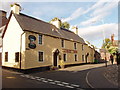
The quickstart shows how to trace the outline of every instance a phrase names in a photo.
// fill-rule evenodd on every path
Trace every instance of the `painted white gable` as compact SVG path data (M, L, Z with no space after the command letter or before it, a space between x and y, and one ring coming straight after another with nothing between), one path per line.
M14 16L15 15L12 15L10 20L6 31L3 38L3 52L2 56L3 54L2 58L2 62L3 66L6 65L4 66L8 65L6 66L11 66L11 67L16 64L15 61L15 54L16 52L20 52L21 39L21 35L23 32L23 31L19 24ZM5 62L5 52L8 52L8 62ZM24 46L23 48L25 48ZM25 42L24 43L25 45Z

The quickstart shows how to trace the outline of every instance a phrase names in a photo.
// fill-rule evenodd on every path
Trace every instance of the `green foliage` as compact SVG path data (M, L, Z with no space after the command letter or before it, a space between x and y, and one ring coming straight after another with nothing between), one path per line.
M62 24L61 22L61 27L67 29L71 28L70 27L70 24L67 22L63 22Z
M69 29L70 28L70 24L67 22L61 22L60 27L65 29ZM53 19L48 22L50 23L52 21L61 20L57 17L54 17Z
M13 7L13 4L11 4L10 7Z
M54 17L51 21L59 20L59 18L58 17Z
M112 54L116 53L116 52L118 48L113 46L111 40L108 38L107 37L104 41L103 46L102 44L102 48L107 50L110 54Z

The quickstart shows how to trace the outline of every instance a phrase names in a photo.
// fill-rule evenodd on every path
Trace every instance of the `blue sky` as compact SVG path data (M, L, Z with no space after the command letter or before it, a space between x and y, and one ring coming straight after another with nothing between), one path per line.
M99 0L96 2L22 2L18 3L22 6L22 10L21 12L28 15L38 18L44 21L49 22L52 18L56 17L60 18L64 23L66 21L70 23L71 27L73 26L77 26L79 29L79 36L84 38L84 40L86 40L90 42L92 44L100 48L103 42L103 38L110 38L111 34L115 34L115 39L117 39L118 33L118 27L117 29L118 23L118 0L112 0L112 2L101 2L104 0ZM10 10L8 6L6 6L10 4L9 2L3 4L3 7L0 8L1 9L5 10L9 12ZM71 28L69 29L73 31Z

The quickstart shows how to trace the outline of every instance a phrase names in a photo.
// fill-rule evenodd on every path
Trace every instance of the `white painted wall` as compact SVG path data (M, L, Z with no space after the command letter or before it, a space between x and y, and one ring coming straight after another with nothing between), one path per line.
M21 35L23 32L23 31L19 25L15 17L14 16L13 14L9 23L5 34L3 40L3 52L2 56L3 54L2 59L2 64L3 66L16 67L16 68L20 66L19 65L18 63L15 63L15 52L20 52L20 47ZM5 60L5 52L8 52L8 62L4 62ZM25 44L25 43L26 42L22 43Z

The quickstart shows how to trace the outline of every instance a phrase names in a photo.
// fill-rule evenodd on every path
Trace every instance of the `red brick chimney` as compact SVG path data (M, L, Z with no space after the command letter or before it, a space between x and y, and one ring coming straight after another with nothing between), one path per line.
M6 16L7 12L6 12L2 10L0 10L0 27L1 27L7 24L8 20Z

